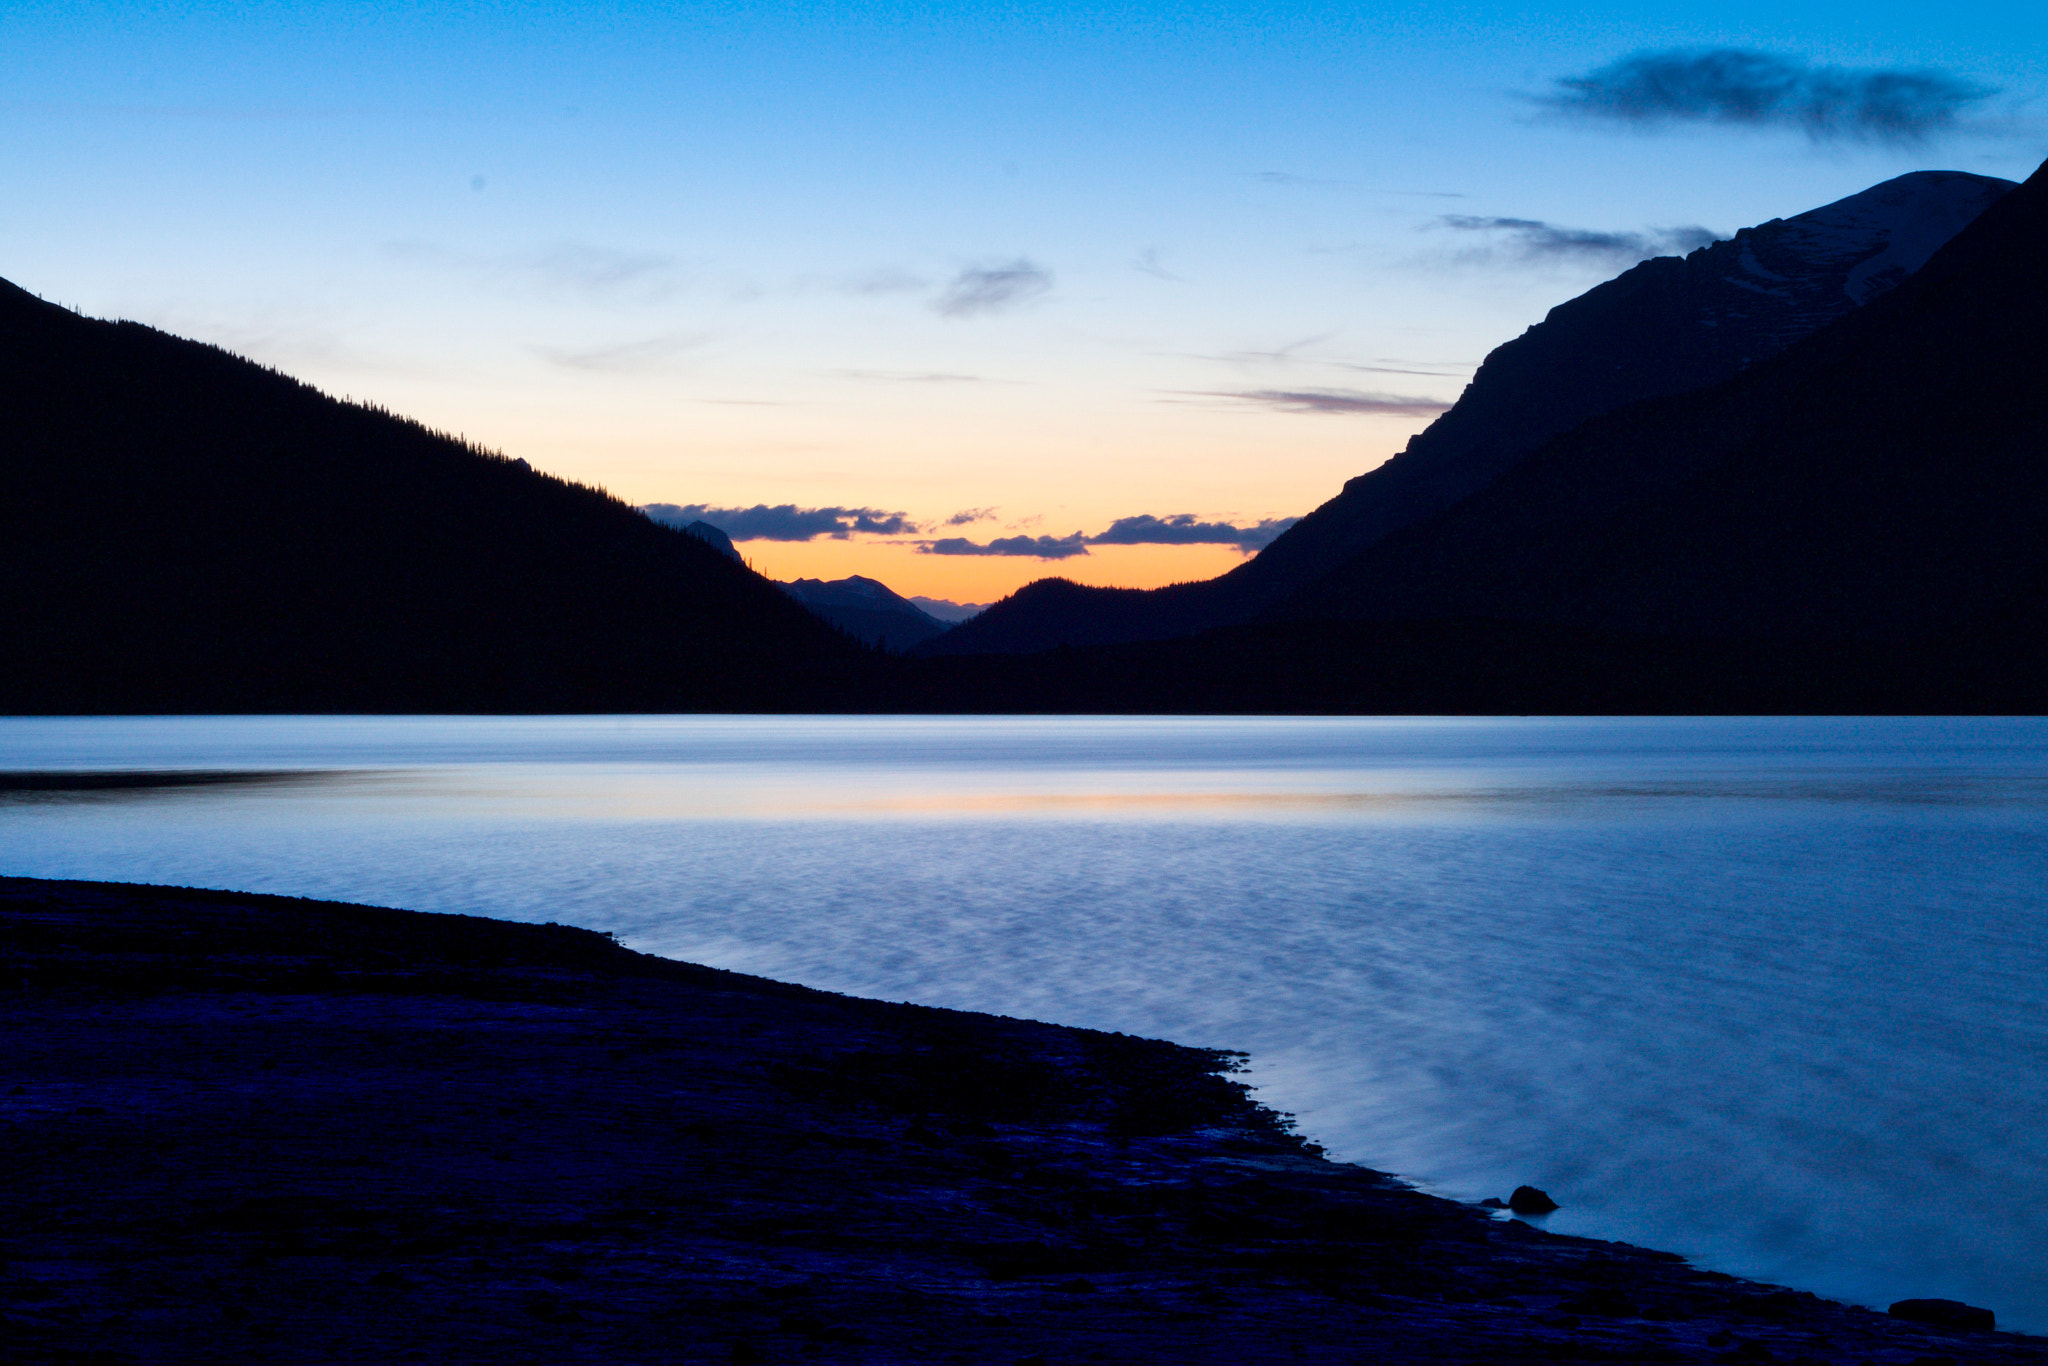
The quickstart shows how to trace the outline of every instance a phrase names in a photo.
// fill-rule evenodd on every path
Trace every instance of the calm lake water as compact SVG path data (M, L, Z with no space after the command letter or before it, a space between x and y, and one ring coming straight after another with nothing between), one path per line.
M1563 1203L1551 1228L1669 1248L1710 1266L1869 1304L1931 1294L1992 1306L2005 1326L2048 1332L2048 721L2035 720L765 718L0 719L0 770L201 770L292 775L183 787L0 795L0 872L258 890L592 926L653 952L859 994L1013 1014L1252 1051L1259 1094L1332 1151L1466 1200L1536 1183Z

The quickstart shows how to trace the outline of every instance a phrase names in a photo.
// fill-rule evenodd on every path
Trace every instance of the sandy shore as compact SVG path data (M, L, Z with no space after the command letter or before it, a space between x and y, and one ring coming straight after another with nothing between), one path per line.
M0 1358L10 1362L1267 1362L2048 1362L2048 1341L1995 1332L1938 1329L1700 1270L1658 1251L1564 1237L1411 1190L1389 1175L1326 1161L1228 1079L1229 1055L1051 1025L854 999L635 954L590 931L237 894L0 878Z

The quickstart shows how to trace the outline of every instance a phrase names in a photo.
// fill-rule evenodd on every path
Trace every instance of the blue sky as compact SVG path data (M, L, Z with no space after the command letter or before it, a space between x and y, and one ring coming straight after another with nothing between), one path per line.
M638 502L872 510L915 530L744 543L750 559L777 576L870 573L905 591L981 600L1049 571L1102 583L1203 577L1234 564L1244 544L1094 544L1062 558L930 553L941 543L1070 546L1138 516L1244 528L1303 512L1402 446L1488 350L1632 258L1819 205L1904 171L1937 166L2022 177L2048 152L2039 67L2048 21L2042 8L1730 3L1646 12L1638 5L1053 5L20 4L0 14L0 276L94 315L131 317L222 344L342 394L372 399ZM1792 94L1743 123L1728 104L1631 104L1655 70L1628 59L1676 53L1684 75L1715 50L1755 54ZM1854 95L1888 73L1909 78L1906 122L1858 119Z

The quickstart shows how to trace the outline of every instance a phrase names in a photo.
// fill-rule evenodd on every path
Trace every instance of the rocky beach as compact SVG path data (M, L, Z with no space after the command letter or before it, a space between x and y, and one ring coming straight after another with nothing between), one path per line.
M226 892L0 878L0 1152L0 1339L7 1362L964 1362L1820 1362L1894 1365L2048 1361L2048 1342L1984 1328L1936 1303L1917 1321L1700 1269L1669 1253L1548 1233L1524 1220L1426 1195L1386 1174L1330 1161L1231 1078L1238 1055L1055 1025L852 998L634 953L592 931Z

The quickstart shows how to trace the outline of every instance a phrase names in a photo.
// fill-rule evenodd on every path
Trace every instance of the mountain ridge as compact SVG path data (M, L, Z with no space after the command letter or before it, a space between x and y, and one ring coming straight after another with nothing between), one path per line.
M1683 257L1653 258L1550 310L1544 319L1489 354L1456 404L1387 463L1354 479L1251 560L1217 579L1153 590L1095 589L1057 579L1039 580L919 651L927 654L1026 653L1062 644L1087 645L1165 638L1256 620L1382 538L1435 514L1480 490L1557 434L1628 403L1714 384L1868 302L1910 274L1938 246L2013 187L2008 181L1951 171L1913 172L1788 219L1773 219Z
M862 652L758 577L699 540L655 524L605 492L569 483L370 406L345 402L229 352L134 323L89 319L0 281L0 633L12 646L0 660L0 711L422 711L747 709L810 704L859 673Z
M2048 308L2048 166L1954 237L1899 288L1719 386L1626 407L1565 434L1483 493L1366 551L1294 599L1275 617L1404 620L1470 617L1673 636L1745 635L1903 641L2010 633L2016 648L2038 649L2027 623L2048 593L2048 485L2039 461L2048 444L2048 402L2038 378L2048 364L2037 321Z

